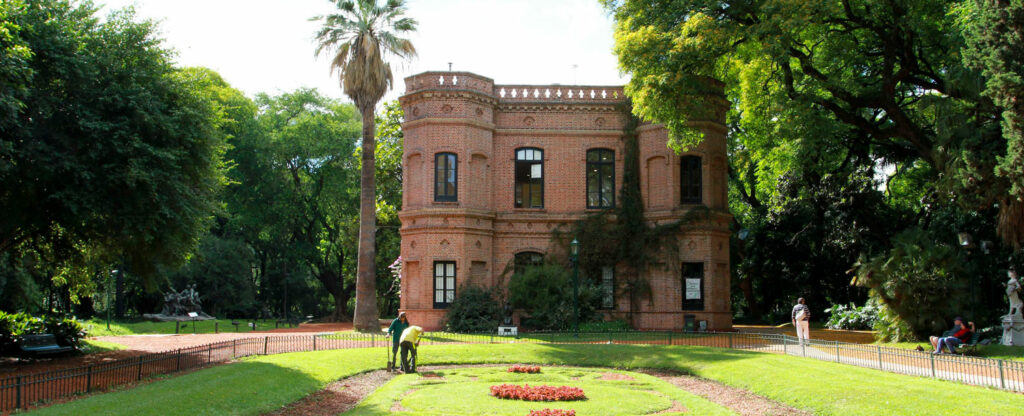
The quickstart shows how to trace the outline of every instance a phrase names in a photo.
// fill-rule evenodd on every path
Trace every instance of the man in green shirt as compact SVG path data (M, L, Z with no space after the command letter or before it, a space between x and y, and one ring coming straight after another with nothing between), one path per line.
M400 312L397 318L394 319L386 332L392 336L393 345L391 359L390 363L395 363L399 349L400 339L404 330L410 326L407 318L405 312Z
M400 339L401 357L402 361L401 366L403 372L408 373L415 372L414 365L410 366L409 356L411 351L414 362L415 362L416 351L420 338L423 333L423 329L418 326L410 326L404 330Z

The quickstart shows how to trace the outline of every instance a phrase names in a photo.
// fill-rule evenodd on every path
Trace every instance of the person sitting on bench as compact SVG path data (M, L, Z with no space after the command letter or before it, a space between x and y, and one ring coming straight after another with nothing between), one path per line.
M946 347L951 354L955 353L956 347L970 340L975 330L975 326L973 322L968 322L969 328L963 324L963 319L960 317L956 317L954 327L956 331L952 336L940 337L931 336L932 345L935 347L934 354L942 353L943 347Z
M415 372L415 370L410 364L409 358L410 353L415 356L420 338L423 333L423 329L418 326L410 326L404 330L400 338L401 360L401 368L403 372L408 373Z

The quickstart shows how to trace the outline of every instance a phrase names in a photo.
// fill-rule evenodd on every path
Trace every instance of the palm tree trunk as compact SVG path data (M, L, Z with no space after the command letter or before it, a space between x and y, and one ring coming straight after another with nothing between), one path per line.
M355 312L353 320L353 327L358 331L372 331L379 332L378 311L376 296L375 243L376 220L375 215L375 132L374 105L360 107L362 115L362 155L360 201L360 221L357 263L356 298Z

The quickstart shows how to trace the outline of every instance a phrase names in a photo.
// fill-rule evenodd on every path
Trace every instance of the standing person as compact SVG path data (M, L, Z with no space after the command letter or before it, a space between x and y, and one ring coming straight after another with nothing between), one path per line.
M797 336L801 343L805 343L809 338L809 325L810 311L806 304L805 299L801 297L798 300L792 311L791 317L793 324L796 329Z
M392 366L396 361L400 343L400 339L404 330L410 326L405 312L400 312L397 317L391 323L387 331L388 334L392 336L393 345L391 359Z
M415 357L419 341L424 329L418 326L410 326L403 331L400 339L401 357L401 367L403 372L408 373L416 371L410 366L409 357L410 352Z

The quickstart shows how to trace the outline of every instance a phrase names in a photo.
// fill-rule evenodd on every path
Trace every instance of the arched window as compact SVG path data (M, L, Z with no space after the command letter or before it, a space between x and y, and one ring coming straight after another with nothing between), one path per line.
M434 200L441 202L453 202L457 201L457 155L453 153L437 153L435 156L435 176L434 187L435 193Z
M587 208L614 208L614 151L607 149L592 149L587 151L586 177L587 191Z
M515 193L514 204L515 208L543 208L544 183L543 178L543 150L534 148L522 148L515 151Z
M527 267L541 265L543 262L543 254L536 252L522 252L516 254L514 258L514 274L521 274Z
M701 158L698 156L683 156L680 161L680 168L681 204L701 204L702 185Z

